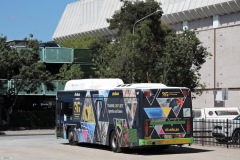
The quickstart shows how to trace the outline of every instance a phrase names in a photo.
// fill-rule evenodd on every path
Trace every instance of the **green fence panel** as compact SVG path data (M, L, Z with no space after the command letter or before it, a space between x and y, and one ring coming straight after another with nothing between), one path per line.
M52 82L56 88L53 90L48 90L46 86L44 85L45 96L46 95L56 95L57 89L57 81L54 81Z
M74 49L74 63L79 63L83 65L91 65L92 63L91 55L93 51L89 49Z
M20 50L27 48L23 46L17 46L19 47L15 47L18 53L20 52Z
M45 52L44 48L41 47L39 53L39 57L41 62L44 62L44 52Z
M64 90L65 85L66 84L61 82L61 81L58 81L57 85L58 83L57 87L57 91Z
M51 47L46 47L45 49L44 62L47 63L72 63L73 61L73 49L69 48L65 48Z
M8 90L8 80L4 79L0 79L0 94L5 95L6 95L6 91Z
M51 90L47 90L47 87L45 86L44 85L45 95L56 95L57 91L62 90L64 90L65 83L64 85L61 81L56 80L52 82L56 88L52 91Z
M53 91L49 90L47 90L47 88L43 83L39 86L35 92L28 93L24 91L21 91L17 94L20 95L53 95L55 96L57 92L57 91L62 90L64 90L65 83L62 83L62 82L58 80L55 80L51 82L54 84L55 88ZM0 79L0 94L6 95L6 92L10 89L14 87L14 82L13 80L9 81L5 79Z
M44 95L44 86L42 83L37 89L35 92L31 92L29 93L22 91L19 92L18 95Z

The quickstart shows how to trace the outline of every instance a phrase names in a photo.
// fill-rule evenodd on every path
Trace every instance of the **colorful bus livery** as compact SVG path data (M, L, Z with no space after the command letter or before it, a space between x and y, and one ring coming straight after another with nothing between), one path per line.
M118 84L116 85L106 82L112 79L106 79L105 86L96 87L94 84L92 89L91 85L86 88L81 88L76 90L72 89L66 89L57 93L56 126L56 137L61 138L68 139L70 144L85 143L92 143L96 144L109 145L114 152L120 152L122 148L126 147L133 148L131 147L158 146L180 145L193 143L192 124L192 109L191 94L189 89L184 87L168 87L162 84L149 83L137 84ZM98 80L95 79L96 85Z

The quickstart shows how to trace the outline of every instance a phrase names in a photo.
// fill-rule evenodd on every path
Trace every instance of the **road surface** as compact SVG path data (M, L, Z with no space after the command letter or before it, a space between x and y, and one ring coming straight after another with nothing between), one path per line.
M56 139L54 135L39 135L17 136L6 136L2 135L0 138L0 160L25 160L29 159L34 160L73 160L77 159L86 160L160 160L174 160L178 159L191 160L207 160L211 159L222 160L240 160L240 149L230 149L218 147L204 147L197 145L179 147L177 146L173 146L168 149L164 151L158 151L154 149L132 149L126 150L122 153L113 153L109 147L98 145L83 144L76 146L72 146L68 145L67 141L60 139Z

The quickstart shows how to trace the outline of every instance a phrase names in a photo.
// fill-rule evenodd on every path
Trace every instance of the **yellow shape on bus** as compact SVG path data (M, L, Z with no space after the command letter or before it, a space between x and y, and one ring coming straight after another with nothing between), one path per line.
M171 108L162 108L163 111L166 116L168 116L169 112L170 114Z

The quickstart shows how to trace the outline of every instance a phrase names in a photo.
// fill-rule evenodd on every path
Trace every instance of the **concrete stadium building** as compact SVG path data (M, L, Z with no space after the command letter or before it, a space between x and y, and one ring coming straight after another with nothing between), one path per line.
M184 29L191 29L196 30L198 38L202 41L203 44L212 55L212 56L208 58L201 70L201 83L207 85L201 96L197 96L193 101L194 108L213 107L240 107L240 47L238 46L240 43L240 0L158 0L160 2L164 13L162 17L162 21L166 22L178 31L182 31ZM86 36L93 36L95 35L110 36L116 33L108 29L109 24L106 22L106 18L111 18L115 11L119 10L122 4L119 0L81 0L70 4L68 4L61 18L53 36L53 39L57 41L63 41L77 37Z

